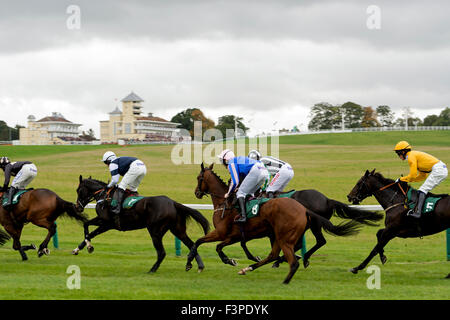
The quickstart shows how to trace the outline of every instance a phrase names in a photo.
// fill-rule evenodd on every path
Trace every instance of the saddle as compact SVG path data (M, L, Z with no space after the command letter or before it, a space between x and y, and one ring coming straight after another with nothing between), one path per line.
M13 195L11 205L12 206L16 205L20 200L21 197L27 192L33 190L33 188L28 188L30 189L25 189L19 190ZM5 192L2 197L2 206L3 206L8 202L7 193Z
M443 197L448 195L436 195L429 193L428 193L425 199L422 209L422 214L429 213L433 212L438 201L442 199ZM418 190L415 189L410 187L407 193L407 198L406 196L405 203L406 207L410 209L414 209L418 200Z

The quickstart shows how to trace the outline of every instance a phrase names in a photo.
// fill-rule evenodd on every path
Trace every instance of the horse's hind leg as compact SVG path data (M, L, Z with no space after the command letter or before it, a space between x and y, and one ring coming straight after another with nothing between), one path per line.
M156 272L164 258L165 258L166 254L163 244L162 239L164 235L168 230L168 227L164 226L163 226L159 228L157 227L149 227L147 228L151 236L153 244L157 252L157 260L150 270L151 273Z
M171 232L179 239L183 242L190 251L194 244L194 243L188 236L186 233L186 228L182 228L185 230L171 229ZM199 254L198 253L195 257L196 261L198 265L198 272L202 272L203 271L205 267L203 262Z
M216 251L221 259L223 263L235 266L237 265L237 262L233 259L229 259L228 256L226 256L222 249L226 246L236 243L238 240L232 238L228 238L223 241L216 246Z
M272 249L269 255L264 259L258 262L240 270L238 273L241 275L245 275L247 271L252 271L266 264L276 260L278 259L281 249L277 241L275 241L272 246Z
M252 261L257 262L261 261L261 258L258 256L253 256L247 247L246 242L242 241L241 242L241 246L245 253L247 258Z
M290 270L287 277L285 279L283 283L288 284L297 270L299 266L299 264L297 258L295 257L295 253L292 245L286 243L281 246L282 250L286 259L290 266Z
M40 244L38 252L38 257L40 257L45 254L47 255L51 253L47 247L49 242L51 238L56 232L56 225L54 222L52 223L46 227L48 229L48 233L46 237L42 243Z

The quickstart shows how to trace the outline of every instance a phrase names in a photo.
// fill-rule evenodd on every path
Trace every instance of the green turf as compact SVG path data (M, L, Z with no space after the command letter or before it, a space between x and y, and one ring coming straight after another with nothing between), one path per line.
M449 264L446 260L445 233L419 239L393 239L384 250L389 262L382 266L377 256L370 264L381 268L381 289L369 290L365 284L370 275L364 270L356 275L349 273L348 269L357 265L366 257L375 244L377 227L364 227L359 235L347 238L325 235L328 243L313 256L307 269L300 268L289 285L280 285L288 272L287 264L276 270L267 265L245 276L237 275L240 268L251 264L237 244L225 248L225 254L238 260L240 266L234 267L222 264L215 250L216 243L202 245L199 250L207 268L201 273L196 273L196 266L189 272L184 271L187 249L182 245L182 258L175 257L174 237L168 233L163 240L168 255L155 275L146 273L156 260L156 252L146 229L129 232L111 231L92 240L95 250L91 255L84 250L77 257L70 254L83 238L82 227L70 219L58 219L59 250L52 250L51 255L37 258L35 251L28 251L29 261L21 262L19 253L12 250L10 241L0 249L0 299L284 299L447 299L450 294L450 280L444 278L449 272ZM395 132L386 133L353 133L343 140L341 134L308 136L307 141L302 136L281 138L280 157L293 165L296 173L288 188L303 189L317 189L329 197L345 202L346 196L365 170L375 168L386 176L395 178L408 172L407 164L398 159L392 150L397 140L407 139L414 146L435 156L450 164L450 147L444 142L450 135L446 132L407 132L404 137ZM10 156L12 160L32 160L38 166L38 176L29 187L45 187L53 190L66 200L75 201L79 174L107 181L110 177L106 167L101 161L102 154L112 146L60 146L30 147L2 146L0 154ZM199 164L174 166L170 158L173 146L114 147L118 156L130 155L139 157L147 164L148 172L139 190L142 195L166 195L182 203L210 203L210 198L196 199L194 193ZM22 244L40 243L46 235L45 230L29 224L23 229ZM78 265L81 271L81 290L69 290L65 284L69 276L66 271L70 265ZM249 242L250 251L263 257L269 253L270 247L267 238ZM195 240L201 236L201 228L191 221L187 233ZM450 180L435 189L436 193L448 193ZM230 177L223 166L216 165L216 170L225 180ZM312 234L308 231L306 237L308 248L315 242ZM378 204L374 198L366 199L362 204ZM212 211L203 211L206 217L211 219ZM371 134L378 138L371 142L369 138ZM88 210L89 216L94 217L94 210ZM336 217L331 222L341 222Z

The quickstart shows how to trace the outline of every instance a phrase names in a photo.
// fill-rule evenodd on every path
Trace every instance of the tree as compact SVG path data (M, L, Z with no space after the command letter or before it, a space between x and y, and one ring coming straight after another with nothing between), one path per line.
M23 128L23 126L17 125L13 128L8 126L5 121L0 120L0 141L5 141L18 140L19 138L19 134L20 128Z
M342 117L338 106L334 106L326 102L322 102L314 105L311 109L310 114L311 120L308 125L309 130L323 130L335 128L341 128L341 121Z
M214 121L206 117L200 109L196 108L189 108L172 117L171 122L180 123L180 127L189 131L192 138L194 137L194 121L202 121L202 130L203 132L209 129L214 128L215 124Z
M433 125L438 126L450 126L450 108L447 107L441 112L435 124Z
M395 115L391 110L389 106L385 105L381 105L376 108L377 117L379 122L381 126L386 127L391 127L394 125L394 121Z
M237 117L233 115L227 115L220 117L218 120L218 124L215 128L221 131L223 137L226 138L226 130L229 129L235 130L235 122L238 129L242 130L244 134L246 133L249 128L244 125L242 121L243 121L243 117Z
M423 125L426 126L434 126L437 122L439 118L437 115L430 115L426 117L425 117L423 121Z
M361 123L361 127L379 127L380 125L379 121L378 123L376 112L373 109L373 108L369 106L370 107L364 107L363 110L364 113L363 118Z
M362 124L361 125L364 114L364 112L363 107L358 104L349 101L340 106L341 112L345 113L344 114L344 122L345 128L360 128Z

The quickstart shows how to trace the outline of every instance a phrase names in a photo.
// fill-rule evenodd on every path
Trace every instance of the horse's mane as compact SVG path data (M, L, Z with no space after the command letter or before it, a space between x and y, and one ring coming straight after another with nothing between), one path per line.
M211 169L210 172L211 170L211 172L224 187L228 187L228 186L222 179L218 174Z
M394 182L394 180L387 178L384 177L381 173L377 172L373 173L373 176L377 178L377 179L382 181L384 184L388 184Z
M88 182L99 184L103 186L105 186L108 184L104 182L96 179L90 178L88 178L83 180L88 181L90 181Z

